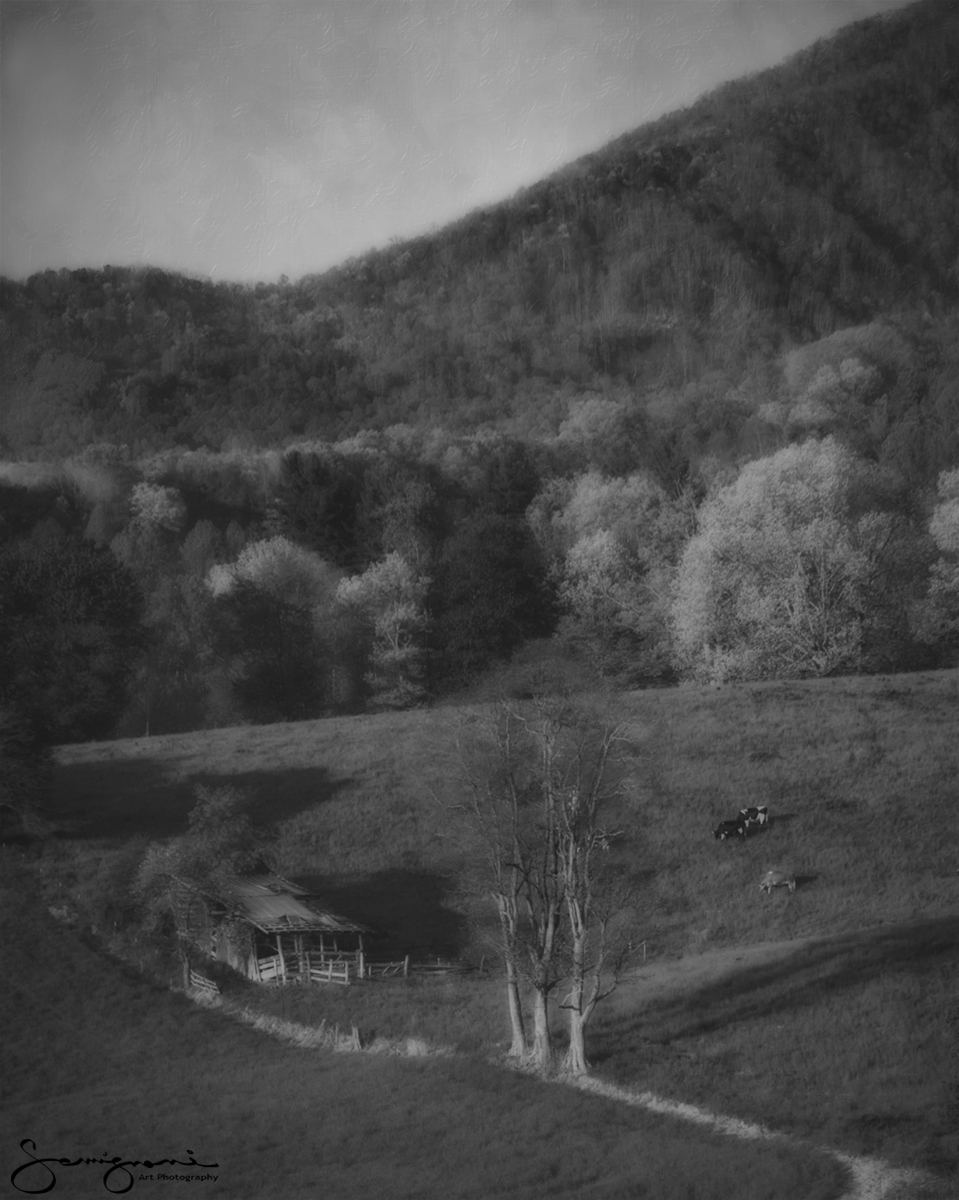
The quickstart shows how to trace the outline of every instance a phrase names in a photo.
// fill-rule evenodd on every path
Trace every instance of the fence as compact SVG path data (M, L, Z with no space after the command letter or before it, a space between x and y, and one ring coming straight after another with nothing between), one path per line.
M469 973L473 970L472 966L459 960L444 960L437 957L435 960L428 960L411 964L409 969L416 974L428 976L456 975Z
M412 962L407 955L403 960L383 961L369 961L362 953L354 954L343 952L317 956L308 952L301 955L274 956L257 960L258 977L261 982L290 983L300 982L349 984L353 980L371 980L377 978L420 976L433 977L465 974L473 970L471 966L458 960L436 959Z
M191 968L189 973L190 985L192 987L212 995L220 995L220 990L217 984L213 981L200 974Z
M372 979L378 977L389 977L408 976L410 971L409 955L404 960L375 962L368 961L364 962L364 971L360 978Z
M307 954L305 963L306 971L305 976L311 983L322 982L350 985L350 963L344 960L338 961L327 959L320 963L311 964ZM301 977L305 977L302 970Z
M287 955L282 961L279 956L257 959L258 979L262 982L289 983L302 981L311 983L325 982L349 985L351 964L355 963L355 958L348 955L323 956L317 960L307 953L300 955Z

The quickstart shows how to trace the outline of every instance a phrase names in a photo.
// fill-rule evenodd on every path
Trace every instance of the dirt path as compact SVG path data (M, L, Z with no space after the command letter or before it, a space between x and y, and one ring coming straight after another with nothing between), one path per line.
M920 937L941 935L944 923L959 930L959 918L916 921L893 927L881 926L852 935L848 933L718 949L673 960L651 961L634 970L614 997L622 1010L688 998L691 993L731 979L741 972L787 960L852 937L877 940L891 933ZM923 1170L896 1167L880 1159L852 1155L743 1120L661 1097L649 1092L634 1091L594 1077L566 1080L570 1086L636 1108L641 1108L745 1140L776 1140L806 1150L830 1155L849 1171L850 1185L838 1200L909 1200L922 1189L922 1196L945 1196L933 1177ZM322 1031L262 1017L206 997L197 997L199 1002L221 1006L227 1014L286 1042L310 1049L321 1045L340 1050L408 1055L451 1054L449 1049L429 1046L418 1038L387 1045L381 1042L361 1049L358 1036L329 1039L331 1031Z
M686 1000L696 992L727 982L734 986L737 974L803 957L810 952L853 941L877 942L892 935L920 940L941 937L946 925L953 936L959 935L959 918L936 918L825 936L809 937L743 946L723 947L674 960L649 961L631 972L612 999L615 1010L622 1012ZM581 1089L628 1105L671 1116L738 1138L779 1140L830 1154L850 1172L850 1186L840 1200L908 1200L923 1184L935 1184L934 1177L919 1169L898 1168L877 1158L851 1155L825 1146L819 1146L756 1124L663 1098L649 1092L633 1091L592 1077L569 1082Z
M897 1168L879 1159L850 1155L745 1121L660 1097L650 1092L636 1092L593 1077L567 1079L565 1083L580 1090L636 1108L641 1108L710 1129L721 1134L745 1140L781 1141L792 1146L830 1155L849 1171L850 1185L838 1200L908 1200L920 1186L935 1181L926 1173L916 1169ZM419 1057L454 1054L449 1048L429 1046L423 1039L407 1038L389 1044L382 1038L370 1046L362 1047L357 1032L343 1036L334 1028L314 1028L251 1012L242 1006L202 992L188 993L197 1004L218 1009L226 1015L286 1043L300 1048ZM732 956L709 956L710 963L684 963L686 970L679 972L659 971L664 990L681 987L690 976L707 981L719 977L734 963L746 960L731 951ZM749 956L754 961L767 961L763 955ZM756 951L771 949L757 946Z
M845 1154L823 1146L814 1146L809 1143L746 1121L713 1113L692 1105L667 1100L648 1092L635 1092L592 1077L568 1081L580 1090L635 1107L680 1119L742 1140L778 1140L796 1147L805 1147L830 1155L850 1172L851 1184L839 1200L907 1200L913 1190L932 1179L927 1173L916 1169L897 1168L881 1160Z

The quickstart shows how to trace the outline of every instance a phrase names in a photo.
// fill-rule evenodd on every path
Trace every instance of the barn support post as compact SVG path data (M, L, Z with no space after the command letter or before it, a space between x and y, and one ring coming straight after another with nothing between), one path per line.
M277 938L278 960L279 958L278 969L278 979L284 983L286 982L286 968L282 942L282 934L277 933Z

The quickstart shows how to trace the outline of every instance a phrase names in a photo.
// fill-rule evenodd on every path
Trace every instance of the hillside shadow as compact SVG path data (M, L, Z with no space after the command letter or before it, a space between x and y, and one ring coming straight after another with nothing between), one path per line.
M187 829L187 815L195 803L195 785L232 786L249 793L251 802L248 811L255 821L268 824L278 823L313 805L330 800L346 781L332 778L324 767L310 767L228 774L202 773L179 779L163 760L144 757L62 765L55 767L49 817L64 837L82 839L145 837L158 838L180 834Z
M836 935L803 945L784 958L735 970L684 994L653 1002L638 1011L612 1018L598 1030L594 1056L596 1063L637 1050L640 1042L668 1043L725 1029L734 1025L781 1014L819 1002L825 997L903 968L915 975L936 968L945 957L959 955L959 916L948 916Z
M297 875L297 881L311 889L335 911L369 926L374 931L369 941L371 956L385 958L409 955L413 958L436 956L446 958L460 956L467 942L468 934L465 918L451 907L452 880L433 872L398 869L375 872L364 879L338 882L321 875Z

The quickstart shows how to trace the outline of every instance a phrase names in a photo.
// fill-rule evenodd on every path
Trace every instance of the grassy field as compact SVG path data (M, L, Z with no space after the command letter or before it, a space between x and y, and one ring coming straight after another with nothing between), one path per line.
M38 902L33 878L6 857L2 898L5 986L0 992L3 1026L4 1112L0 1177L4 1195L21 1195L9 1182L13 1170L28 1160L19 1143L31 1138L37 1157L152 1159L169 1158L217 1165L196 1174L215 1174L217 1180L195 1185L203 1196L266 1200L270 1197L400 1198L619 1198L783 1200L830 1200L843 1183L836 1164L820 1155L780 1144L745 1144L711 1135L554 1084L549 1086L469 1057L396 1058L293 1049L142 979L54 921ZM104 1195L103 1166L57 1167L56 1195L68 1198ZM131 1191L142 1196L170 1194L166 1181L139 1178ZM21 1185L40 1191L50 1180L35 1166Z
M735 967L694 989L650 997L639 981L619 993L589 1038L598 1071L615 1079L827 1139L854 1152L865 1150L950 1173L959 1158L959 1039L957 1035L959 874L959 672L645 692L616 696L616 714L640 747L628 846L641 890L648 967L680 965L696 956L789 941L794 951L761 968ZM335 906L380 928L388 952L456 954L471 950L457 885L468 849L447 806L456 800L451 739L473 710L463 707L62 748L57 775L57 815L71 834L39 863L48 891L91 916L92 898L126 877L145 839L183 830L194 782L235 783L250 789L256 815L277 825L281 868L323 891ZM496 981L474 979L285 995L250 988L251 1002L294 1020L357 1023L365 1036L421 1035L468 1051L488 1051L506 1034ZM741 845L715 842L712 827L748 804L769 804L772 828ZM768 866L794 871L798 890L761 897L757 883ZM124 916L101 905L93 915L104 933Z

